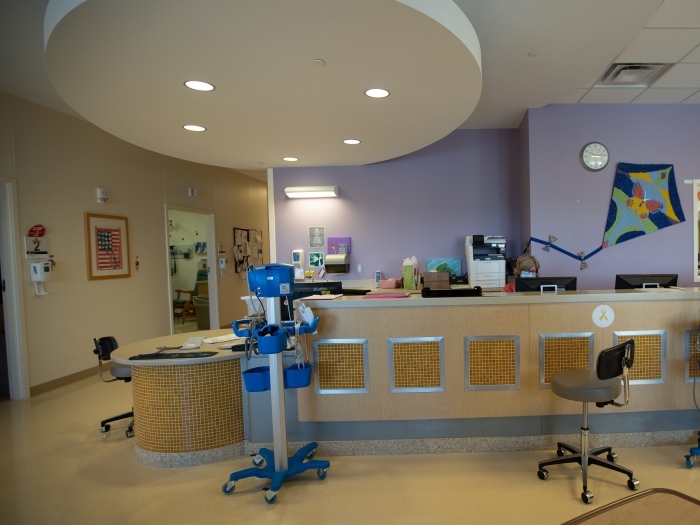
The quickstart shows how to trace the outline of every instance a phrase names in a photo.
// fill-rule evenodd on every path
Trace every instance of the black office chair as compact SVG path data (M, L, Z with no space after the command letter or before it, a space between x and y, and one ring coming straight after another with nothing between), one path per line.
M639 483L632 471L616 464L617 456L609 445L589 450L588 445L589 430L588 425L588 402L595 402L599 408L609 404L620 407L626 406L629 401L629 379L628 372L634 361L634 341L630 340L601 352L598 357L595 371L589 370L566 370L554 374L551 379L551 388L554 394L566 399L583 402L583 415L581 431L581 449L562 442L557 443L557 457L539 462L538 478L547 480L548 472L544 467L555 464L578 463L582 466L583 489L581 499L588 504L593 501L593 494L587 489L588 465L597 465L628 475L628 489L637 490ZM613 401L621 394L624 385L625 402L621 404ZM597 457L607 452L607 460ZM623 376L623 387L620 381L619 376Z
M114 337L103 337L99 339L94 339L95 348L92 352L98 356L98 375L103 382L111 382L121 380L127 383L131 381L131 366L117 365L111 364L109 371L113 378L109 380L104 380L102 366L103 362L111 360L111 353L118 348L118 343ZM134 415L132 408L132 411L109 418L100 422L101 432L105 433L109 431L110 427L109 423L124 419L132 418L126 432L127 439L134 436Z

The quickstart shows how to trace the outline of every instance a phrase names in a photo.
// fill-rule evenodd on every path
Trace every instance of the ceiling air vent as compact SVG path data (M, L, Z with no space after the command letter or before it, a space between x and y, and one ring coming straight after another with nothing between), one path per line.
M648 87L651 85L673 65L671 64L612 64L600 78L596 83L594 87Z

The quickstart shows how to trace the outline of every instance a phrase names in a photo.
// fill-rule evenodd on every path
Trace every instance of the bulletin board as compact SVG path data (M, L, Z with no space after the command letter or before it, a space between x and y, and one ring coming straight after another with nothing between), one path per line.
M263 264L262 251L262 234L261 230L251 229L233 228L234 248L234 260L236 273L245 272L248 266L252 265L256 267Z

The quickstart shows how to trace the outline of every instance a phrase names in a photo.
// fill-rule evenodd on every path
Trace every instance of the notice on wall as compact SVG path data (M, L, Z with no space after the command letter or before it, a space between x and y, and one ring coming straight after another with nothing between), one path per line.
M325 240L325 227L309 227L309 247L314 248L324 248Z
M309 267L320 267L324 265L324 252L311 252L309 255Z

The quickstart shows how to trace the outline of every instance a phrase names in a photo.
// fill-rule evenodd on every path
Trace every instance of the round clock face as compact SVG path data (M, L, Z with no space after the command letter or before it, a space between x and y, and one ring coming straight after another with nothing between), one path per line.
M609 152L605 146L596 142L592 142L583 147L580 154L580 161L585 168L591 171L599 171L607 166L609 159Z

